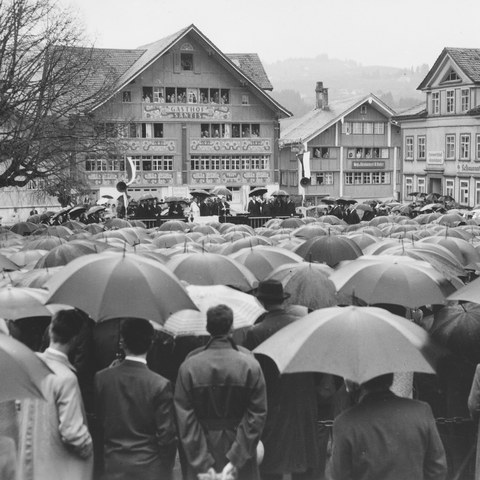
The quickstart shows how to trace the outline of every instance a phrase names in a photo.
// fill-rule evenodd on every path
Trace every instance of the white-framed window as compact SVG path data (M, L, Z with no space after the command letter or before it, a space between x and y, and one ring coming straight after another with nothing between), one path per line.
M374 123L372 122L364 122L363 127L363 133L367 135L370 135L374 133Z
M480 181L477 180L475 183L475 205L479 205L480 203Z
M432 95L432 114L440 114L440 92L433 92Z
M460 160L469 160L470 158L470 134L461 134L460 137Z
M250 165L250 158L246 158L242 157L241 162L241 169L244 170L250 170L251 166Z
M132 100L131 91L123 91L122 94L122 102L124 103L128 103L132 102Z
M461 111L463 112L467 112L470 108L470 89L462 89L461 92Z
M348 135L352 133L352 122L343 122L342 124L342 128L341 132L342 134L346 134Z
M311 183L313 184L318 185L333 185L334 181L333 178L333 172L317 172L312 176L314 180L315 181Z
M450 114L455 112L455 91L453 90L447 90L446 93L446 114Z
M422 193L426 193L426 179L423 177L418 177L417 180L417 188L418 192Z
M385 133L385 123L381 122L375 122L374 125L374 134L377 135L384 135Z
M349 185L353 184L353 172L345 172L344 177L344 183Z
M445 195L448 195L454 198L454 179L446 179L445 182Z
M477 134L476 137L476 160L480 160L480 134Z
M405 160L413 160L414 158L414 137L412 136L406 136L405 139Z
M354 184L362 184L363 182L363 172L354 172Z
M353 122L352 127L352 133L355 134L362 134L363 132L363 124L360 122Z
M455 153L456 147L455 142L456 138L455 134L447 134L445 138L445 156L446 160L454 160L455 158Z
M249 103L249 95L247 94L242 94L241 99L241 100L242 105L249 105L250 101Z
M424 136L418 136L417 139L417 160L425 160L426 158L426 137Z
M262 156L260 160L260 169L265 170L269 169L270 168L269 163L270 157L268 156Z
M240 157L237 156L233 156L231 160L231 170L240 170Z
M460 203L463 205L468 205L469 203L469 181L467 180L460 180Z
M409 176L405 176L407 177L404 177L405 192L404 197L406 198L413 190L413 177Z

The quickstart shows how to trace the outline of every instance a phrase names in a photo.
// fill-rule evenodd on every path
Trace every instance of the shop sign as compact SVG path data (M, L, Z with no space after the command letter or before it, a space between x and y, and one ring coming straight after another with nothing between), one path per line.
M156 119L201 120L231 120L231 111L229 106L212 104L204 105L183 105L171 104L164 105L146 104L144 107L144 118L149 119Z
M194 184L243 184L268 183L270 179L270 172L260 171L261 172L251 171L246 172L191 172L191 182Z
M352 161L352 168L356 168L361 169L365 168L366 169L373 169L371 168L378 169L384 169L385 167L385 162L383 161Z
M480 165L471 165L464 163L460 164L458 164L457 167L458 170L464 172L480 172Z
M210 153L214 152L219 153L240 153L244 152L255 153L271 153L271 139L229 139L207 138L202 138L200 139L192 139L190 143L190 151L193 153L202 152L206 152Z
M436 165L442 165L444 162L444 152L442 151L428 151L427 154L427 159L426 157L427 164Z

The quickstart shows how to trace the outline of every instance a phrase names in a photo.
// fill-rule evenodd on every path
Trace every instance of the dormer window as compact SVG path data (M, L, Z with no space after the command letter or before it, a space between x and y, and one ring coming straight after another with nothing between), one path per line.
M462 80L454 69L450 69L443 81L446 82L454 82Z
M360 105L360 114L362 115L366 115L367 113L367 107L366 105L362 105L361 107Z

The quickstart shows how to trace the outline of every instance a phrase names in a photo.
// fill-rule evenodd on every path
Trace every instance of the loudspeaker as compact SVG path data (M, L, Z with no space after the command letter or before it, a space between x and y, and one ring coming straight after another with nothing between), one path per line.
M116 184L116 188L118 192L123 193L127 191L127 186L125 182L121 181Z
M310 185L311 183L311 178L307 177L303 177L300 181L300 185L304 187Z

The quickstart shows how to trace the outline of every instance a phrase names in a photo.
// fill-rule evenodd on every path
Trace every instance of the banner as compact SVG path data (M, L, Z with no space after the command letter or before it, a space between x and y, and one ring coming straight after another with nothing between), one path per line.
M136 167L134 162L131 158L127 156L126 159L125 166L127 175L127 179L126 184L129 185L134 182L136 175Z

